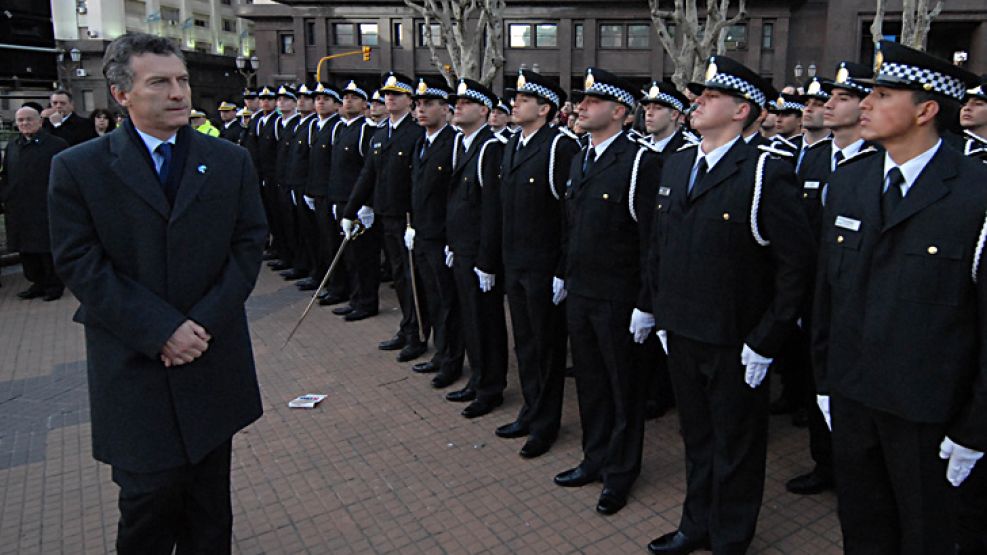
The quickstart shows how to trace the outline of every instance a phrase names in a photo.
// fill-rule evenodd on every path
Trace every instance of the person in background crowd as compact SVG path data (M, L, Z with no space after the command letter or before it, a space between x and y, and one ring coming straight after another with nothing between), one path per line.
M240 145L245 130L244 126L240 123L237 117L237 109L234 104L224 101L219 105L218 110L222 124L218 136Z
M242 96L245 110L246 109L252 113L256 113L261 110L259 95L257 90L248 87L243 89Z
M68 91L59 89L50 95L50 106L41 112L44 127L54 135L66 141L70 146L74 146L97 136L95 129L89 120L75 113L72 94Z
M92 120L97 136L102 136L109 132L114 130L117 126L116 118L112 112L106 109L98 108L91 113L90 119Z
M39 112L32 107L22 106L15 114L15 121L20 135L8 142L3 165L0 169L0 200L4 207L8 250L19 253L25 277L32 285L26 290L17 294L22 299L31 299L41 297L46 301L53 301L61 298L64 287L54 268L49 237L48 196L49 171L53 157L69 146L67 142L43 129Z
M220 137L220 132L207 118L205 113L196 109L192 109L190 113L190 124L195 130L211 137Z
M960 124L964 130L963 139L963 151L965 155L974 157L987 162L987 75L980 76L980 82L974 87L967 91L964 104L960 112Z
M765 112L759 128L761 136L771 139L777 134L777 128L776 113Z
M490 114L488 121L489 126L493 132L504 136L505 138L510 139L511 135L511 129L509 128L511 108L505 103L504 99L499 99L497 104Z
M373 122L378 124L386 118L388 114L382 94L379 89L372 93L367 109L367 115Z
M126 112L116 112L114 116L116 127L120 127L123 123L127 116Z

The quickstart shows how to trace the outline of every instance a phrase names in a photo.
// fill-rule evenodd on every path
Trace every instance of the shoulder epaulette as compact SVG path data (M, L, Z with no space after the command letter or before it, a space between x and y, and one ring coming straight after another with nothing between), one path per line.
M764 152L773 154L778 156L789 157L794 156L794 153L783 149L775 148L774 145L759 145L758 149Z
M777 143L781 143L792 149L798 149L797 145L785 138L780 136L776 136L772 138L772 144Z
M676 150L676 152L680 152L685 150L699 146L699 142L689 142L685 144L684 144Z
M870 145L869 147L862 149L855 154L842 160L838 163L838 167L849 163L853 161L862 159L867 157L871 154L878 152L878 149Z
M656 144L655 144L648 138L642 137L636 141L638 145L647 149L653 152L659 153L661 152Z
M579 136L575 134L572 130L565 126L559 126L558 129L560 133L578 142L580 140Z

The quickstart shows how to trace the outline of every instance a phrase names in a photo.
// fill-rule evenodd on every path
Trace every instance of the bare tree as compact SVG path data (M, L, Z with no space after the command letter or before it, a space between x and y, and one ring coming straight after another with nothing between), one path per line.
M902 0L902 27L900 43L919 50L925 50L928 35L932 20L939 15L943 7L944 0L935 0L935 5L930 9L930 0ZM886 0L876 0L876 9L875 18L870 28L875 47L883 36L882 27L886 9Z
M505 0L404 0L405 4L411 8L424 19L424 38L429 50L432 62L451 86L456 77L471 78L489 86L504 63L503 48L503 16L505 8ZM450 63L448 68L440 58L437 44L444 48L449 57ZM433 25L438 25L440 37L434 36Z
M674 67L672 80L681 90L688 81L699 81L703 75L706 61L710 55L725 53L725 40L730 26L746 18L746 0L740 0L736 14L729 18L727 16L731 6L731 0L706 0L705 19L701 24L697 0L674 0L673 10L662 10L660 6L663 0L649 0L651 17L659 39L665 50L669 53ZM674 32L670 30L669 26L674 26Z

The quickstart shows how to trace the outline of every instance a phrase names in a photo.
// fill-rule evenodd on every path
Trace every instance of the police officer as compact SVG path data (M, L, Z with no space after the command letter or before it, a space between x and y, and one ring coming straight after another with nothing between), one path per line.
M511 116L511 107L509 107L503 98L500 98L491 113L488 122L493 132L502 135L505 139L510 139L512 135L512 131L508 124L509 124Z
M802 119L805 106L799 96L794 94L780 93L778 97L768 102L766 109L770 113L774 113L776 122L775 127L777 132L771 139L774 147L788 151L793 155L791 161L796 162L796 156L800 150L803 142L802 131Z
M987 168L944 145L940 132L955 123L960 102L977 77L945 61L895 43L882 41L875 55L873 90L860 104L862 137L880 143L886 151L853 158L831 176L824 210L813 326L814 365L821 409L831 424L837 491L844 546L848 553L955 553L952 486L960 486L987 447L987 369L984 365L987 271L981 257L986 237Z
M987 162L987 75L983 75L976 86L968 90L966 94L963 107L960 113L960 124L964 130L963 150L965 155L974 157Z
M497 428L496 435L505 438L530 436L520 451L521 457L530 458L546 453L557 437L560 425L567 352L564 301L565 296L563 246L563 201L572 159L580 148L577 137L566 128L557 128L549 125L567 96L554 82L533 71L521 69L510 93L514 94L514 116L521 129L506 145L501 168L501 198L503 214L503 237L504 285L510 309L523 403L515 421Z
M728 57L714 56L708 62L704 92L698 99L691 123L704 136L701 145L686 147L666 160L659 183L648 266L650 285L641 295L651 300L657 329L665 341L685 447L687 488L679 529L653 540L648 546L650 553L686 553L711 546L715 553L744 553L753 538L763 492L768 426L768 388L762 385L769 366L795 324L811 278L812 244L807 220L798 206L791 163L780 160L769 147L752 148L741 139L742 131L757 119L768 101L771 86L753 71Z
M844 60L836 67L835 81L823 80L817 85L810 83L806 88L806 94L816 99L824 99L823 123L833 134L807 148L797 172L797 184L801 190L801 202L810 223L815 247L818 247L824 194L833 173L839 169L845 160L851 160L860 153L866 154L874 150L874 146L867 146L861 137L859 104L870 92L870 87L861 81L872 77L871 68ZM801 399L791 399L792 404L801 407L806 413L810 442L810 454L815 464L812 471L789 480L785 486L789 492L805 495L816 494L833 488L832 450L830 433L820 411L815 408L815 388L812 377L808 333L811 328L811 296L808 296L801 315L801 322L790 341L792 360L798 363L798 377L808 374Z
M633 484L640 471L644 426L643 403L644 378L632 355L633 341L643 342L649 334L647 321L650 315L636 305L643 272L642 256L645 251L659 166L658 151L629 137L621 127L636 101L635 86L603 69L587 68L578 123L590 134L589 143L573 160L566 195L567 233L564 281L568 291L567 314L582 431L583 458L579 465L556 475L555 484L565 487L580 487L602 479L603 488L596 507L597 512L610 516L624 507ZM634 331L627 333L629 320Z
M237 117L237 108L234 104L224 101L219 105L218 110L222 122L222 126L219 130L219 136L236 144L240 144L245 130Z
M805 93L798 98L804 106L801 123L803 132L800 148L796 157L796 173L799 169L807 149L830 137L830 130L824 125L824 106L829 97L828 93L823 88L822 81L814 75L802 88Z
M423 294L418 290L422 322L418 321L404 235L411 206L411 173L414 148L423 131L411 113L413 87L411 78L395 72L383 74L381 90L383 94L388 116L377 129L371 142L371 149L357 183L344 210L343 229L351 225L361 207L371 207L374 224L382 227L384 249L389 259L395 288L402 312L400 328L394 337L379 344L381 350L401 350L397 361L406 362L417 358L426 352L426 342L421 339L429 336L427 307L421 298Z
M679 149L687 142L691 142L686 136L678 122L681 115L689 104L687 99L670 82L653 80L642 93L640 104L644 112L644 121L648 136L644 138L655 146L662 155L663 160Z
M470 360L471 376L466 388L447 394L446 399L456 402L473 401L461 411L466 418L475 418L487 414L502 404L507 372L507 337L503 298L504 292L501 245L501 202L499 194L502 153L506 139L494 133L486 122L498 99L487 87L470 79L459 80L455 94L449 97L455 104L454 124L460 129L453 144L453 173L446 214L446 234L449 252L447 262L453 271L459 301L466 348Z
M452 162L454 140L456 133L446 122L450 90L442 77L419 77L414 97L416 104L414 116L425 131L414 148L412 159L412 222L405 232L405 245L413 259L428 303L428 313L432 324L435 353L432 360L414 365L412 370L419 373L436 373L431 382L435 388L444 388L455 382L462 374L465 352L455 283L451 269L445 265L446 225L446 210L453 171Z
M329 266L334 250L331 246L338 241L338 231L331 226L331 208L328 200L329 178L333 133L339 120L338 109L341 102L341 96L337 88L330 84L319 82L312 87L313 105L315 113L308 126L306 139L309 147L307 157L307 174L303 192L306 207L304 224L307 231L303 233L303 243L306 247L311 264L309 276L297 283L300 289L313 290L319 285ZM340 271L338 275L345 277L346 271Z
M345 207L365 163L365 157L370 151L371 140L377 129L377 124L365 116L368 93L352 80L343 88L339 120L333 126L328 191L329 210L331 218L329 238L330 256L334 257L341 246L342 220ZM345 321L357 321L376 315L379 309L380 262L381 239L380 226L371 224L364 232L350 242L344 251L345 271L338 271L330 280L326 294L318 303L323 306L329 306L349 301L347 305L333 309L333 313L344 317Z
M271 86L265 86L257 93L260 111L253 116L246 140L246 147L251 154L261 182L261 196L270 230L271 240L268 265L275 271L286 269L290 266L279 258L283 253L282 244L284 235L281 223L276 182L277 148L276 128L280 117L276 110L277 94Z
M315 85L301 84L295 89L297 117L292 121L293 129L281 135L282 143L286 143L287 155L284 165L285 171L282 182L288 190L290 195L292 216L295 226L292 269L281 273L286 280L298 280L296 284L302 290L308 291L316 288L318 283L311 279L314 253L317 242L317 227L314 216L314 198L304 196L308 178L310 143L310 127L317 119L314 109Z
M261 111L259 98L258 97L258 92L254 89L248 86L243 89L242 96L244 104L244 108L253 113Z

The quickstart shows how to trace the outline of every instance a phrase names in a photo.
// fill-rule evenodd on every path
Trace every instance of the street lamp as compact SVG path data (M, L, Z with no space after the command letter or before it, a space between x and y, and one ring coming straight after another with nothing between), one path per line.
M817 67L814 63L810 63L810 64L807 69L807 74L809 78L812 78L816 76Z
M60 87L67 90L71 88L72 74L78 72L79 76L83 76L84 72L78 71L82 56L81 51L77 48L73 48L68 51L68 55L69 60L66 60L66 50L60 50L57 56L58 68L62 77L60 80Z
M796 79L796 81L800 81L803 74L803 66L799 63L797 63L794 67L793 72Z
M238 55L235 61L238 71L244 78L246 82L246 85L249 89L260 65L260 60L256 55L249 58L243 55Z

